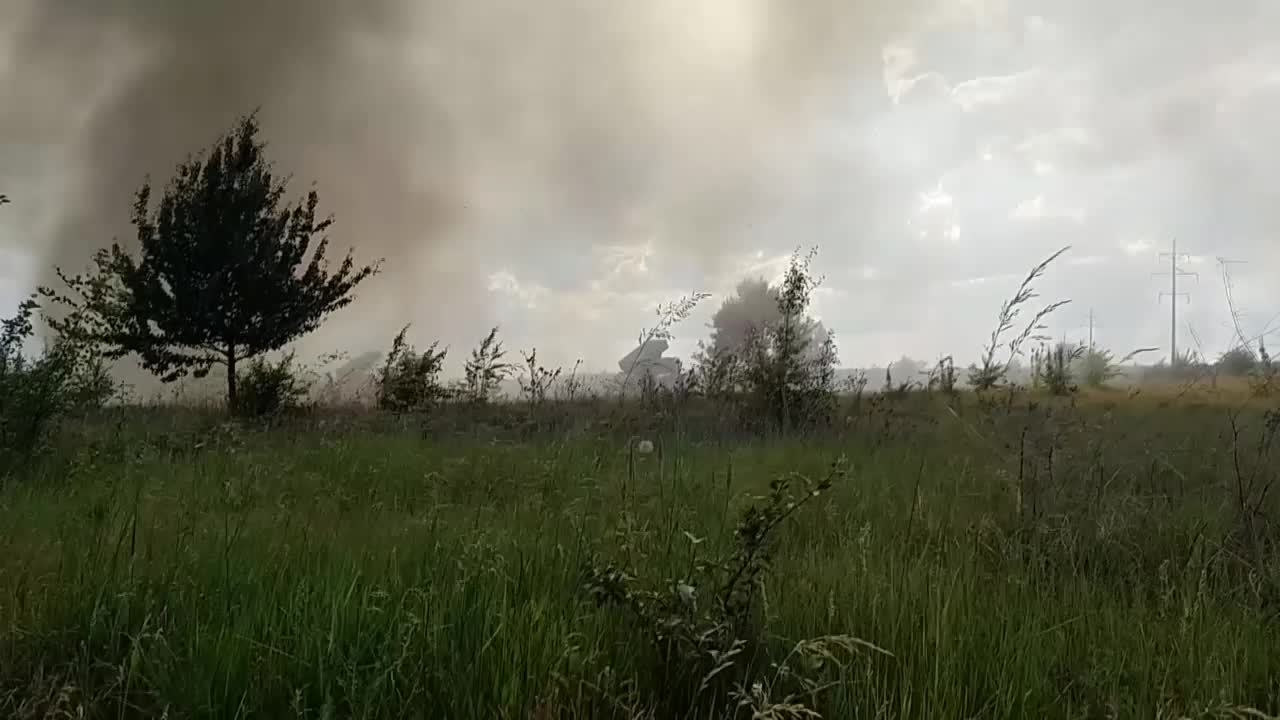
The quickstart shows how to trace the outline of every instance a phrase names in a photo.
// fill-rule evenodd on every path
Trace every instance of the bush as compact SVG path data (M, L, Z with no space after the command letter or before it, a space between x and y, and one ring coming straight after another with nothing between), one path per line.
M710 344L700 342L693 367L685 380L688 393L696 392L719 403L729 403L741 397L747 405L740 407L753 416L766 418L783 430L830 421L836 400L835 370L838 359L834 337L807 315L812 293L822 282L809 271L816 249L801 259L798 249L792 256L781 286L771 292L777 307L774 319L747 327L740 350L714 337Z
M0 321L0 478L6 477L45 448L49 439L66 416L74 411L102 407L116 390L102 359L92 345L80 341L73 335L60 335L36 358L28 358L22 351L34 333L32 318L38 305L30 299L21 304L13 317Z
M729 401L740 391L742 383L742 367L741 358L731 350L722 347L708 346L700 340L697 352L694 356L694 371L697 385L705 397L718 401Z
M382 409L401 412L408 411L422 411L432 409L447 398L448 392L439 380L447 350L437 348L439 343L434 343L420 354L405 339L409 325L406 325L394 338L391 349L375 380L378 406Z
M1085 356L1086 347L1074 346L1061 341L1051 348L1043 347L1033 352L1032 364L1033 368L1033 381L1036 387L1045 389L1053 395L1066 395L1074 393L1078 389L1074 381L1075 367Z
M826 669L842 672L850 662L868 651L889 655L886 651L852 636L827 636L799 642L783 660L766 665L760 661L768 656L769 618L766 608L766 580L775 557L783 524L847 476L847 461L842 457L817 481L795 472L772 481L769 494L741 512L727 555L702 554L698 548L705 540L685 531L691 555L685 574L675 576L647 575L629 564L593 556L584 567L583 590L598 606L618 611L644 632L655 675L662 678L663 693L656 717L747 717L733 712L748 707L752 718L819 717L795 698L799 693L811 700L834 685L814 676ZM617 533L625 548L637 544L639 530L626 515ZM820 656L831 665L812 662L805 655Z
M1087 388L1101 388L1119 372L1115 365L1110 351L1088 348L1080 359L1080 372L1081 380Z
M809 347L811 328L805 314L810 304L812 293L822 282L810 272L810 263L816 250L801 259L797 250L792 256L777 299L780 318L760 328L753 328L749 334L743 356L744 366L742 376L747 390L762 413L770 417L785 431L802 424L829 422L835 402L835 367L838 360L833 336L827 335L815 353Z
M1259 363L1258 359L1248 347L1238 346L1222 354L1217 362L1217 366L1220 372L1230 377L1245 377L1257 370Z
M294 353L287 354L276 363L271 363L260 357L255 358L244 371L239 373L236 403L233 409L235 414L248 417L265 417L297 410L310 389L310 385L299 377L297 369L294 365Z

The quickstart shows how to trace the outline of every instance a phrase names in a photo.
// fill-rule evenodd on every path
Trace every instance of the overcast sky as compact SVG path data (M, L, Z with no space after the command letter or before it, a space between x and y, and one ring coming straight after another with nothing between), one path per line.
M1040 285L1044 300L1073 299L1053 320L1053 333L1083 340L1092 308L1098 343L1121 354L1140 346L1168 347L1169 303L1158 257L1175 236L1199 282L1186 280L1192 302L1181 307L1183 344L1216 356L1232 339L1218 256L1249 262L1231 267L1245 331L1259 334L1280 311L1280 39L1280 3L1263 0L917 0L649 0L643 3L375 0L366 4L281 0L329 16L304 40L248 24L277 22L301 34L296 13L263 20L248 0L190 12L151 0L0 0L0 187L14 202L0 210L0 302L9 307L55 262L68 263L127 231L131 194L147 172L163 179L186 152L201 150L241 113L262 105L264 133L299 193L315 180L324 206L335 212L334 245L387 259L387 270L303 347L305 352L382 348L405 322L420 345L438 338L462 351L499 323L510 347L538 347L540 359L612 369L662 303L701 289L717 294L677 332L676 353L688 353L723 294L747 273L775 278L796 245L820 247L814 268L826 277L814 311L836 335L845 366L881 364L901 356L975 358L1003 301L1031 266L1063 245L1074 246Z

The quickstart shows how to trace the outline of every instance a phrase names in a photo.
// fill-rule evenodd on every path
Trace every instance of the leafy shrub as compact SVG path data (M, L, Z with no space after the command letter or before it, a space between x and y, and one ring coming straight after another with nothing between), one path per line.
M723 347L709 346L700 341L694 359L692 371L696 378L696 383L703 396L721 402L730 400L742 389L742 364L740 356L728 348Z
M1091 348L1085 351L1079 362L1079 373L1081 381L1089 388L1100 388L1120 374L1122 366L1139 355L1154 352L1157 348L1140 348L1129 353L1117 361L1110 350Z
M1074 380L1074 367L1085 355L1085 348L1081 346L1074 346L1061 341L1051 348L1043 347L1033 352L1032 364L1033 368L1033 381L1036 387L1044 388L1051 394L1060 396L1074 393L1078 388Z
M1100 388L1117 373L1117 369L1113 362L1110 351L1091 348L1085 351L1080 361L1080 370L1081 380L1086 387L1093 388Z
M32 298L21 304L13 317L0 321L0 478L7 476L43 449L61 421L72 412L100 407L108 401L115 391L115 386L101 357L92 345L81 341L74 335L60 335L36 358L28 358L22 350L35 333L32 320L38 305Z
M777 299L780 319L749 332L742 358L742 376L745 387L760 411L785 430L799 425L829 421L835 404L835 367L838 360L834 338L829 333L816 349L810 349L811 323L805 318L813 292L822 282L809 271L816 249L802 259L797 250L792 256Z
M649 643L665 693L659 700L658 716L733 717L733 706L752 708L752 717L772 717L769 711L790 708L796 718L817 716L796 699L802 695L812 699L823 685L786 664L800 655L820 647L829 652L837 647L851 654L867 649L884 651L846 635L800 642L783 661L772 663L768 673L758 659L768 653L766 620L763 611L765 581L776 547L776 534L784 522L847 475L847 462L842 458L834 462L826 476L816 481L795 472L772 481L769 495L744 510L735 529L733 550L724 558L701 557L697 550L705 540L685 531L691 554L687 576L664 578L643 578L630 567L594 559L586 567L584 589L599 605L620 609L635 621ZM622 529L625 544L638 540L629 536L630 527Z
M1228 376L1237 377L1246 377L1258 369L1259 361L1251 349L1245 346L1237 346L1222 354L1217 362L1217 367L1220 372Z
M265 417L299 409L311 386L299 377L298 371L294 364L294 355L291 351L274 364L261 357L254 358L246 369L240 372L234 414L250 417Z
M377 403L380 409L403 412L431 410L448 397L447 389L439 381L447 349L437 349L439 342L434 342L424 351L420 353L407 343L405 337L409 326L406 325L394 339L389 353L375 379Z
M815 249L802 258L798 250L792 255L781 285L768 295L777 306L770 319L748 326L739 348L723 340L724 327L716 326L717 334L710 343L700 342L690 372L682 379L684 388L677 391L687 395L696 392L719 403L745 401L735 409L747 411L752 417L764 417L783 430L830 421L837 395L835 372L838 359L835 337L807 314L813 292L822 282L809 270ZM736 306L726 303L722 311Z

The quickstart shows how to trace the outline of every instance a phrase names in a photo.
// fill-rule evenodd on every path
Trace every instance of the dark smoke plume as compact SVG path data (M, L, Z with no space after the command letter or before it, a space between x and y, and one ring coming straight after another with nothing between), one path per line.
M44 267L83 268L92 249L131 235L126 221L132 194L147 174L162 183L182 158L207 146L240 115L259 107L270 154L301 194L315 180L324 211L335 213L334 245L355 247L360 259L388 258L386 269L334 323L349 350L382 344L400 323L414 321L424 337L468 338L491 321L483 280L494 257L546 261L612 242L640 215L671 248L707 265L734 246L735 236L805 173L795 171L793 143L843 98L880 97L882 43L912 19L911 3L873 0L660 0L636 3L547 0L29 0L11 0L0 21L10 28L8 73L0 78L0 143L23 144L29 164L57 155L68 181L51 226L29 242ZM18 202L21 167L0 170L6 191ZM877 207L868 184L853 201Z

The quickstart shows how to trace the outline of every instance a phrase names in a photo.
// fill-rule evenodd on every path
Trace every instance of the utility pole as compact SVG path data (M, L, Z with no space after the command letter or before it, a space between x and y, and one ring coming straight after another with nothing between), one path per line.
M1178 267L1178 258L1176 237L1172 241L1171 251L1167 253L1161 253L1160 257L1168 257L1170 261L1170 268L1168 272L1170 283L1170 289L1168 293L1161 292L1159 296L1161 300L1166 295L1171 298L1170 353L1170 365L1171 369L1176 367L1178 362L1177 345L1177 298L1184 297L1189 305L1190 299L1189 293L1178 292L1177 280L1179 276L1194 276L1198 283L1198 273L1184 271ZM1153 273L1153 275L1160 276L1165 273Z
M1094 312L1092 308L1090 308L1089 315L1089 337L1088 346L1091 353L1094 349Z

